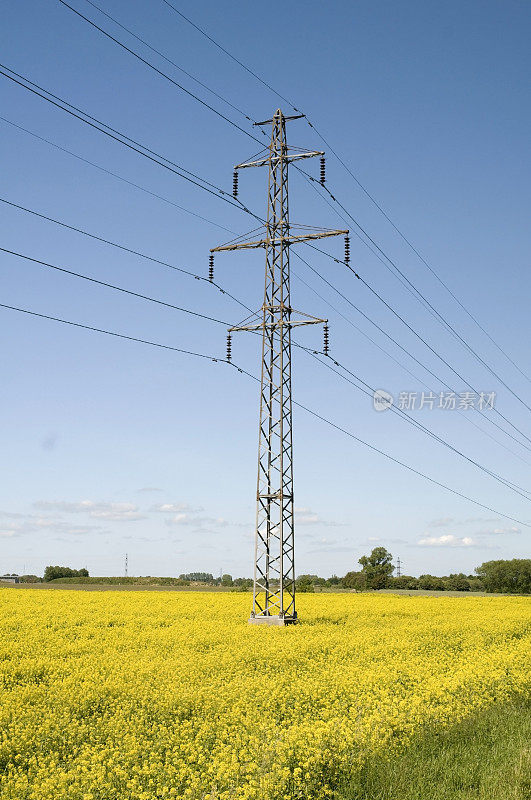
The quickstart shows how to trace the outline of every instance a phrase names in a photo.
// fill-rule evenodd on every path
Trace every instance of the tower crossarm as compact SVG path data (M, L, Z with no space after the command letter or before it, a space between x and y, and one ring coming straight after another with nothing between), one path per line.
M324 151L302 151L291 154L286 154L275 156L266 156L262 158L245 162L235 165L234 169L241 169L245 168L266 166L282 161L292 162L303 159L324 155Z
M331 236L348 235L349 230L330 230L328 231L316 232L297 235L291 235L275 237L271 239L267 237L262 239L245 242L231 243L213 248L209 251L212 253L242 249L251 249L266 248L271 245L290 245L294 243L331 237Z
M315 317L284 306L282 309L280 306L269 306L260 310L260 312L254 315L255 322L251 320L245 322L239 325L228 328L229 332L246 331L267 331L271 332L282 327L291 328L315 324L327 324L328 320Z

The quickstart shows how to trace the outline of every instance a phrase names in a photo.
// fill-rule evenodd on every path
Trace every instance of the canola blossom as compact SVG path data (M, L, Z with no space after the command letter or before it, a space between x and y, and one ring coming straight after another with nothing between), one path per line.
M531 608L529 599L516 597L411 597L386 594L305 594L297 602L302 624L281 629L247 625L250 595L237 593L100 591L0 589L0 797L6 800L152 800L159 797L194 800L325 800L361 766L366 755L401 747L425 724L448 725L483 707L530 693Z

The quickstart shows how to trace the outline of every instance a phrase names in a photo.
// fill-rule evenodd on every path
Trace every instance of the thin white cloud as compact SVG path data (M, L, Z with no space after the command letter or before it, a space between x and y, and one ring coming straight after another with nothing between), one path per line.
M209 528L228 526L230 523L223 518L205 517L196 516L192 514L184 512L179 512L166 520L166 524L170 526L193 526L194 528L203 530Z
M152 512L171 513L192 512L199 512L203 510L201 507L196 508L192 508L189 504L185 503L164 503L151 506L149 510Z
M92 518L116 521L135 521L145 518L136 505L129 503L119 503L97 502L89 500L83 500L78 502L60 501L39 501L33 504L35 508L43 510L60 512L65 513L85 513Z
M335 527L343 526L345 523L338 522L331 520L326 520L320 517L317 513L306 507L294 507L295 520L297 525L319 525Z
M474 535L479 536L506 535L515 534L520 534L522 529L514 525L509 527L488 528L476 531Z
M477 517L473 517L461 519L456 519L452 517L442 517L430 521L427 525L428 528L436 528L460 525L485 524L499 523L501 521L497 518Z
M0 510L0 518L6 519L26 519L34 515L29 515L24 513L16 512L9 512Z
M296 520L298 524L303 525L309 525L318 524L322 521L317 514L308 513L306 514L300 514L296 515Z
M322 544L324 545L317 546L312 549L307 551L308 554L339 553L348 553L353 554L355 548L344 545L340 545Z
M428 527L432 528L445 527L455 522L454 518L448 517L444 517L446 518L441 518L433 520L428 523Z
M145 516L137 511L123 510L95 510L89 514L90 518L117 521L133 521L145 519Z
M447 534L438 537L430 536L422 538L418 541L418 545L422 546L437 547L468 547L476 545L475 540L471 537L466 536L464 537L457 537L452 534Z

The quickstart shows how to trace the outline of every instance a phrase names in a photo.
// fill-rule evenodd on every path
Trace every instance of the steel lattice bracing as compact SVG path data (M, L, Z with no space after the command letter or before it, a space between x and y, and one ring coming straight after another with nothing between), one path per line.
M234 242L215 248L211 252L265 247L266 255L264 299L260 310L243 323L230 329L261 331L262 340L258 468L253 607L250 622L265 624L283 624L296 622L295 591L292 427L291 372L291 329L296 326L327 322L293 310L290 301L289 249L291 244L308 239L348 233L348 231L324 231L294 235L290 233L288 198L288 165L290 161L324 154L319 151L290 152L286 140L286 119L279 108L268 124L272 123L271 142L265 157L238 165L236 169L254 166L269 166L267 219L263 238L247 242Z
M286 621L296 619L295 598L293 492L291 381L291 329L289 324L291 315L290 298L289 242L284 239L289 237L288 169L285 122L281 113L277 113L274 118L270 149L265 282L262 316L263 325L257 499L254 592L252 619L275 616Z

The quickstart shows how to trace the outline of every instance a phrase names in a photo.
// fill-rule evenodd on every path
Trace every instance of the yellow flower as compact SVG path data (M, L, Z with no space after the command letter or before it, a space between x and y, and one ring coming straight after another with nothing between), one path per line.
M249 597L245 594L177 592L85 592L0 589L0 796L5 800L144 800L165 797L195 800L278 800L297 797L326 800L368 754L402 746L425 722L447 725L484 706L530 691L531 620L529 599L514 597L409 597L380 594L304 594L298 602L302 625L282 629L247 626Z

